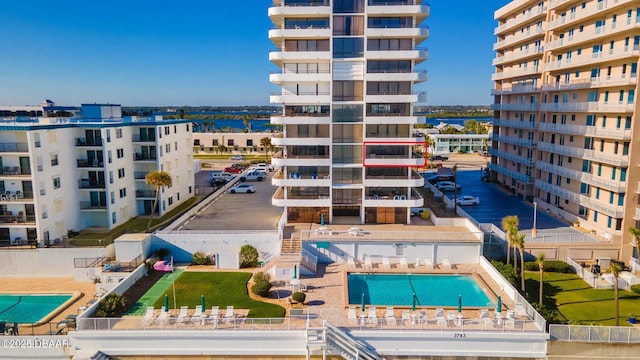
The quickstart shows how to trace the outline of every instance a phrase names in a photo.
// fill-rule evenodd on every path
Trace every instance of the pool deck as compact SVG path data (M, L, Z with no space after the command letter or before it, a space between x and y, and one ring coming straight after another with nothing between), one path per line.
M78 315L80 306L86 306L87 302L94 299L95 293L95 284L90 282L82 283L75 282L72 277L66 278L49 278L41 277L39 278L0 278L0 289L5 292L42 293L71 293L80 292L82 295L75 301L55 315L49 322L38 326L20 325L19 330L20 334L28 335L35 334L55 334L58 329L57 324L65 320L70 315Z

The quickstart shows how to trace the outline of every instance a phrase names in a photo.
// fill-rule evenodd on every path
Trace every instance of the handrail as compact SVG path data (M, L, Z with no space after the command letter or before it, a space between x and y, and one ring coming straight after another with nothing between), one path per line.
M549 328L550 341L586 342L595 343L640 343L640 330L634 327L599 326L589 325L575 325L551 324Z
M355 359L377 360L381 359L379 355L353 339L346 333L337 327L333 325L328 321L324 320L323 324L326 329L325 338L327 343L336 347L339 351L351 355Z

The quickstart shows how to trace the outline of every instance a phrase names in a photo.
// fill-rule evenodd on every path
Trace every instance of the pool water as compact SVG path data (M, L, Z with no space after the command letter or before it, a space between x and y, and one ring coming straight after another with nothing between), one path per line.
M44 295L36 294L0 294L0 321L4 321L8 323L35 323L37 322L56 309L72 297L72 294L48 294Z
M490 307L494 305L482 289L470 275L432 275L410 274L348 274L348 291L349 305L360 305L363 301L367 305L392 306L413 306L413 294L416 293L416 306L430 306L457 307L460 295L464 307Z

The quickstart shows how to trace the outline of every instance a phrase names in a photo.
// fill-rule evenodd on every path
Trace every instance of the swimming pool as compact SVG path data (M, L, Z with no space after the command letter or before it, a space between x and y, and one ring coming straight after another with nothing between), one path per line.
M71 294L29 294L23 293L9 294L5 293L0 295L0 321L11 323L15 322L20 323L37 323L45 321L53 313L65 307L75 295Z
M463 307L490 307L494 305L471 275L394 274L348 274L348 294L349 304L356 305L362 304L364 295L364 304L369 305L392 306L404 306L411 307L413 303L413 293L416 294L416 306L433 306L454 307L458 305L458 297L462 296Z

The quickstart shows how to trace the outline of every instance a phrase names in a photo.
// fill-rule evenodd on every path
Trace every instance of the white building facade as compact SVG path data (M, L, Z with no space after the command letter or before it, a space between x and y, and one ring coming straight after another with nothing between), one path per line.
M274 145L282 147L282 151L274 156L271 163L282 168L274 177L273 184L279 187L272 200L273 205L284 207L288 222L332 222L336 216L342 221L356 224L373 223L409 223L410 207L422 206L423 198L412 188L423 186L423 179L411 169L425 164L423 155L414 149L424 145L425 138L412 132L412 126L426 120L413 114L413 103L426 101L426 94L413 91L414 85L426 80L426 73L415 68L427 58L427 51L417 46L428 37L428 28L421 25L429 13L429 6L419 0L382 1L374 0L279 0L268 10L275 27L268 35L279 50L270 53L270 60L282 70L270 75L271 82L280 86L282 90L271 96L271 103L283 104L283 113L271 118L271 123L283 125L283 135L272 140Z
M91 104L82 106L82 118L41 117L37 118L11 117L2 119L0 126L0 239L4 245L28 244L45 246L66 235L68 230L78 230L88 227L114 228L139 215L151 214L156 189L146 184L145 175L152 171L165 171L172 175L173 186L161 189L157 213L161 215L191 197L193 192L193 165L191 121L165 120L161 118L123 118L120 105Z

